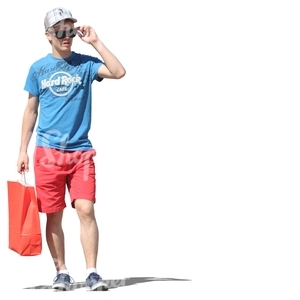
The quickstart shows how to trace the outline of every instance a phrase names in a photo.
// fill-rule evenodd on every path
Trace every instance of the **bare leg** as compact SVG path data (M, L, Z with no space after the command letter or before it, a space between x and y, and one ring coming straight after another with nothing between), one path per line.
M64 234L62 228L62 221L63 211L59 211L61 212L52 213L48 213L47 215L46 230L46 238L49 249L55 265L57 271L67 269L65 263L65 257L64 238Z
M75 207L80 220L80 236L81 242L83 249L86 262L86 268L96 268L97 260L99 235L97 223L95 218L94 209L94 204L92 201L81 199L77 199L75 202Z

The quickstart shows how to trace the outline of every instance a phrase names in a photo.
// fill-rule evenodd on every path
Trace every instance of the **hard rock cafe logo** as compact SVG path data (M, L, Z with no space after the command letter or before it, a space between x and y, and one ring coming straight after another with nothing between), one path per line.
M57 96L62 97L68 95L76 85L80 85L82 82L81 83L81 78L79 75L71 76L69 73L65 72L57 72L52 75L48 80L44 79L41 81L42 89L49 88L52 93Z

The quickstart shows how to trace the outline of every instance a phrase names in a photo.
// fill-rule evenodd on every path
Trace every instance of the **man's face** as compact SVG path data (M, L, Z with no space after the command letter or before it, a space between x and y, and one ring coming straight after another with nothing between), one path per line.
M52 27L48 29L48 38L51 42L54 47L61 51L70 49L72 45L73 39L76 36L77 32L76 28L74 28L74 24L72 21L68 20L63 20L57 24Z

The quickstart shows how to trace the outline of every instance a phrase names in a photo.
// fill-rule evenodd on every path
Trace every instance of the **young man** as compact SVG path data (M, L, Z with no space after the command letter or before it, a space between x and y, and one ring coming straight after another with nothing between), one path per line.
M66 206L65 197L66 186L71 199L71 205L77 212L80 222L80 237L86 264L86 289L91 291L100 290L107 290L108 286L97 272L98 236L98 228L94 213L95 193L95 167L93 159L96 153L88 136L91 120L91 85L95 80L99 82L104 78L119 79L125 75L125 69L119 61L99 38L93 28L87 25L73 26L77 21L67 9L59 7L48 12L44 20L45 34L52 47L52 53L38 60L31 65L24 88L28 93L28 101L23 118L20 150L17 165L18 173L29 171L29 158L27 150L38 117L36 141L34 160L35 184L40 212L46 213L46 238L49 250L54 262L57 272L53 284L53 289L69 290L73 280L68 271L65 260L64 235L62 227L63 210ZM71 51L72 43L75 37L92 46L101 58L84 55Z

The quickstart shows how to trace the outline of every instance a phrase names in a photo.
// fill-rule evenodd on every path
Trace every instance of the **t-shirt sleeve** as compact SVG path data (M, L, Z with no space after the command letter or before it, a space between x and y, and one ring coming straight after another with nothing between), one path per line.
M104 79L98 76L99 67L100 68L104 63L103 61L98 58L94 57L89 58L91 59L91 63L92 65L91 69L92 73L92 79L97 81L100 82Z
M37 97L39 97L39 90L38 83L37 79L35 75L34 66L31 66L28 73L25 83L24 90L32 94Z

